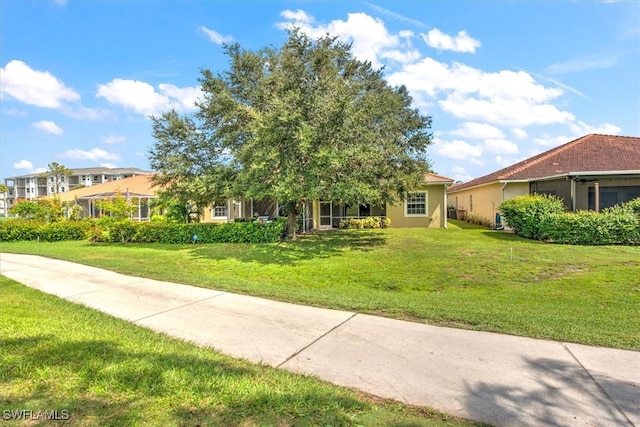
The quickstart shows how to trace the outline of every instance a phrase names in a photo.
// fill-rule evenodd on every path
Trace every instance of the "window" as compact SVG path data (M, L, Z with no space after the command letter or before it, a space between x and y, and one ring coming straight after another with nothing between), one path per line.
M54 178L52 175L50 178L50 182L53 183L55 179Z
M472 212L473 212L473 197L471 194L469 197L469 211Z
M53 187L50 187L50 192L53 193L55 192L55 187L51 186Z
M405 216L423 216L427 215L426 192L420 192L416 193L413 193L408 196L405 205L406 206L405 211Z
M216 218L227 218L228 214L228 207L225 205L221 206L215 206L213 209L213 217Z

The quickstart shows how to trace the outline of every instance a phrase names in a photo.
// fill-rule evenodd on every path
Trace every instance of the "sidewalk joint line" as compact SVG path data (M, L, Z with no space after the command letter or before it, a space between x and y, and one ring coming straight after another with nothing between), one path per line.
M318 337L305 346L299 350L295 352L282 362L275 367L280 368L289 361L300 354L307 349L332 332L339 328L346 323L356 316L359 313L354 313L343 321Z
M636 426L629 418L616 402L602 386L593 376L590 372L565 344L563 342L562 346L572 357L586 373L593 382L597 387L607 398L624 418L628 423L632 427Z
M209 297L194 301L178 306L170 308L166 310L155 313L142 317L138 319L132 320L133 324L143 320L175 310L182 308L208 300L214 298L218 297L225 294L225 292L220 292L219 294L213 295Z

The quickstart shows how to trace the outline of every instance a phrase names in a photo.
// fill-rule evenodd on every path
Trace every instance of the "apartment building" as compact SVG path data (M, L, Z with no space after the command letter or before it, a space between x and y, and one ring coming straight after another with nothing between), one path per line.
M4 202L0 197L0 214L5 213L20 201L27 200L32 200L42 196L47 196L55 194L58 192L67 192L76 188L86 187L90 186L118 180L139 175L148 175L154 173L153 172L135 168L116 168L96 167L94 168L80 168L72 169L73 173L69 177L63 176L57 187L55 177L40 173L30 174L19 176L6 178L4 181L8 189L5 195Z

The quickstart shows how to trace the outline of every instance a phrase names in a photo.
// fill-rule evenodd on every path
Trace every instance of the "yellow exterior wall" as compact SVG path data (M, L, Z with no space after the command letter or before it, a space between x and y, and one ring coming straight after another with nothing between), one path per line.
M417 192L427 191L427 215L423 216L405 216L405 206L404 202L399 202L393 205L387 203L386 210L387 217L391 220L390 228L411 228L416 227L439 228L446 228L446 220L445 189L445 185L429 185L416 190Z
M423 192L427 192L427 215L421 216L405 216L405 202L398 202L395 204L386 204L386 217L391 220L390 228L397 228L425 227L432 228L446 228L446 190L444 184L425 185L415 191ZM320 225L320 202L314 199L312 207L313 228L318 229Z
M472 215L481 217L495 223L495 215L502 201L506 200L529 193L529 182L507 183L506 187L504 183L497 182L494 183L453 192L448 193L448 204L457 208L455 209L465 210L467 215ZM470 197L472 197L473 206L470 205Z

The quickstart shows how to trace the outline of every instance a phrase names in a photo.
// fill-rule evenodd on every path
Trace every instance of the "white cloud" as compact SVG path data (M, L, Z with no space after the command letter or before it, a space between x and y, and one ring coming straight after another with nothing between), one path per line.
M513 128L512 130L511 128L511 132L516 138L523 139L524 139L528 137L528 135L526 131L520 128Z
M465 182L471 180L473 177L469 174L467 172L465 168L460 166L453 166L451 170L453 173L453 177L456 181Z
M65 86L65 84L47 71L40 71L34 70L22 61L16 60L11 60L4 68L0 68L0 88L2 97L8 96L26 104L46 108L58 108L62 107L64 101L80 101L80 96L75 91Z
M102 142L105 144L114 144L123 143L126 139L126 137L122 135L115 135L111 134L102 138Z
M180 88L171 84L160 84L158 87L162 94L170 99L173 104L177 103L180 107L176 108L183 111L187 111L195 109L195 103L198 98L202 96L202 93L199 87L190 87Z
M98 162L104 160L111 160L120 161L120 156L115 153L110 153L106 151L99 148L94 148L90 150L74 149L68 150L62 154L62 157L71 159L80 160L90 160Z
M324 25L316 22L314 17L301 10L294 11L286 10L280 13L288 21L275 24L279 29L289 29L295 26L311 37L318 38L328 34L339 37L343 41L352 42L352 52L359 60L370 61L375 68L380 68L382 64L381 60L385 59L401 63L407 63L415 61L420 57L420 53L411 47L410 38L413 34L408 31L403 31L397 35L390 34L387 30L383 21L363 13L349 13L346 21L338 19Z
M433 28L426 34L420 34L427 45L438 50L447 50L466 53L475 53L476 48L479 48L481 45L480 41L472 38L463 30L459 32L455 38L442 32L438 28Z
M508 140L499 138L497 139L486 139L483 144L485 150L489 152L495 153L508 154L517 154L519 150L518 145Z
M13 168L18 169L34 170L33 169L33 165L30 161L26 160L21 160L20 162L14 163Z
M427 57L417 63L404 65L403 70L388 75L389 82L394 85L404 84L413 95L425 94L432 98L440 98L439 105L443 110L457 117L470 121L485 121L493 124L520 127L536 124L565 123L573 120L574 116L568 112L560 110L549 102L563 94L562 89L546 87L536 82L531 75L523 71L516 72L507 70L496 72L487 72L456 62L449 65Z
M433 150L441 156L462 160L467 160L477 164L482 164L477 158L482 156L483 152L482 146L475 145L471 145L466 142L461 140L446 141L438 138L434 138Z
M35 128L43 131L50 134L60 136L64 134L64 130L57 125L52 121L41 120L41 121L32 123L31 126Z
M289 10L285 10L280 13L282 17L290 21L294 21L296 23L310 24L315 22L315 18L313 16L309 15L304 11L300 9L295 11ZM288 23L280 23L276 25L281 29L288 28L292 24Z
M571 123L569 127L571 132L576 136L581 136L589 134L602 134L615 135L619 134L621 130L618 126L608 123L604 123L598 126L590 126L582 121L578 120L572 123Z
M474 139L501 138L505 138L501 130L491 125L485 123L469 122L463 122L459 129L450 132L450 134L465 138Z
M98 97L102 97L112 104L118 105L144 115L156 115L173 107L180 111L191 111L195 109L194 103L201 93L199 88L195 87L179 88L170 84L162 84L158 85L159 93L154 87L148 83L140 81L115 79L106 84L99 85L97 95Z
M620 134L621 130L618 126L608 123L604 123L597 126L592 126L587 124L580 120L575 120L568 124L570 135L551 135L545 132L540 136L533 139L534 143L537 145L545 147L553 147L561 145L583 136L590 134L599 134L616 135Z
M104 163L100 163L101 168L102 167L109 168L116 168L117 166L117 165L113 163L103 162Z
M536 124L568 123L575 119L574 115L565 111L561 111L552 104L539 104L529 102L525 99L481 99L454 94L439 102L440 107L445 111L459 118L485 121L510 126L523 127Z
M234 39L230 36L223 36L219 33L214 30L208 28L204 26L200 26L200 31L207 35L210 41L216 44L222 45L222 44L231 42Z

